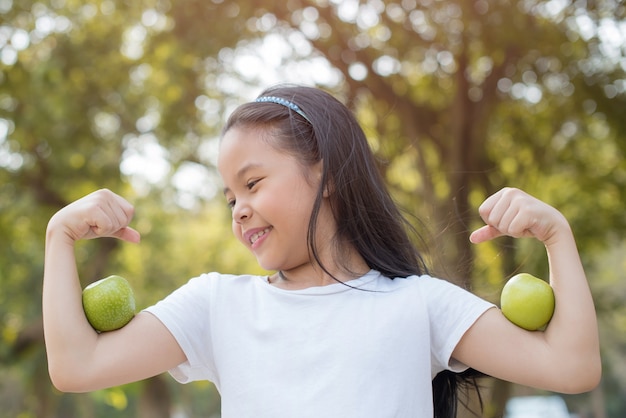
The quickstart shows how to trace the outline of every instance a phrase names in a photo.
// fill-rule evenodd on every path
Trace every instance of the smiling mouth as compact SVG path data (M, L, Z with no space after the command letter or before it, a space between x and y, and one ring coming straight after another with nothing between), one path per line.
M271 228L269 227L257 232L250 237L250 244L254 244L259 238L263 236L270 231Z

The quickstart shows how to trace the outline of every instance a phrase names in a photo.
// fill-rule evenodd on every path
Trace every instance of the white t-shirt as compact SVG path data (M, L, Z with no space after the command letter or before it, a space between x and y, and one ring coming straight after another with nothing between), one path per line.
M478 317L494 305L446 281L426 276L416 276L391 280L372 270L361 278L348 282L354 289L341 283L292 291L277 288L269 284L266 277L225 275L210 273L195 278L147 310L161 320L174 336L188 360L169 372L182 383L197 380L213 381L221 394L223 418L269 417L276 418L340 418L433 417L431 380L440 370L464 371L465 366L451 359L451 354L462 336Z

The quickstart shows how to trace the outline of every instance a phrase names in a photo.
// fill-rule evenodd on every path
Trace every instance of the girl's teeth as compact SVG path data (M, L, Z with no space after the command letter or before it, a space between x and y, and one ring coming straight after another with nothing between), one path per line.
M269 228L265 228L267 229L258 232L252 235L250 239L250 243L253 244L262 236L269 231Z

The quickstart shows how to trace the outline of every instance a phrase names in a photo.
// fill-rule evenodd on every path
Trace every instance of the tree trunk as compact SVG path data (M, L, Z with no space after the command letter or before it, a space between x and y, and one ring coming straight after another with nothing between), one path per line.
M591 400L592 418L607 418L606 407L606 403L603 391L602 390L602 386L599 386L593 390L590 394Z
M145 381L144 384L143 390L140 396L138 408L138 418L170 418L170 414L172 407L172 402L169 388L162 376L156 376Z
M512 384L510 382L501 380L495 380L493 386L490 399L488 413L484 415L487 418L499 418L504 416L504 412L507 400L511 397Z

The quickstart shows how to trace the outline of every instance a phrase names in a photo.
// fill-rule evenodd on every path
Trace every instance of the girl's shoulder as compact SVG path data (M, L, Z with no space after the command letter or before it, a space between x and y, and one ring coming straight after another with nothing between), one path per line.
M220 294L224 295L229 292L236 293L241 293L248 289L254 288L268 278L256 275L241 275L227 274L216 272L207 272L192 278L174 290L169 296L175 296L197 299L209 298L211 295Z
M382 276L377 285L377 290L391 292L398 292L408 294L410 298L419 299L426 305L435 307L461 303L462 304L482 304L486 302L465 288L448 280L424 274L409 276L405 278L399 277L391 279Z
M243 297L247 292L256 298L265 293L298 296L313 295L311 296L349 294L360 289L376 293L408 293L414 296L428 299L447 298L470 292L447 280L434 277L426 274L392 278L383 275L374 269L360 278L352 281L319 287L309 288L297 291L288 291L268 285L267 276L248 274L239 275L214 272L207 272L191 279L179 288L179 292L200 295L236 293Z
M244 274L240 275L215 272L206 272L190 279L180 287L183 287L200 289L213 288L226 288L239 287L243 288L267 281L267 276L263 276L250 274Z
M429 289L443 289L451 287L449 286L460 287L455 284L447 280L439 278L426 274L420 275L413 275L406 277L396 277L392 278L381 275L378 281L377 285L381 287L381 290L386 287L390 290L400 290L406 288L415 288L421 291Z

